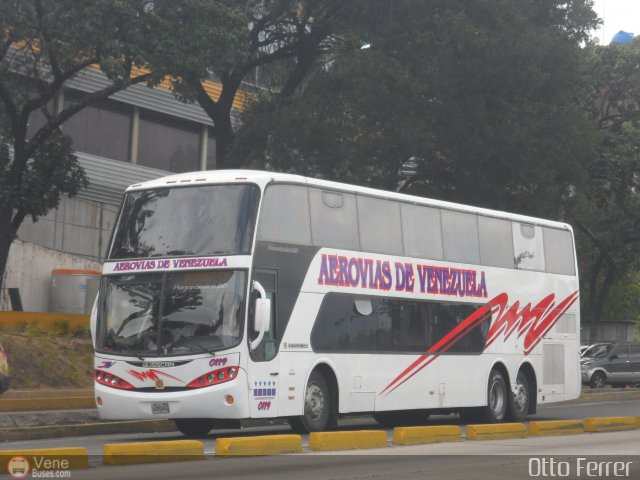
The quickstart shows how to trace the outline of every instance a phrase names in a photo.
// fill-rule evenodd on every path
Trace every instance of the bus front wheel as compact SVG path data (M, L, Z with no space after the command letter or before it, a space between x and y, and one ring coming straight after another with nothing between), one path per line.
M174 422L178 430L187 437L198 438L206 437L207 435L214 426L214 421L210 419L174 419Z
M311 375L306 386L304 397L304 412L302 416L289 418L289 422L294 431L303 433L323 431L336 425L337 417L328 383L324 375L317 370L314 370Z

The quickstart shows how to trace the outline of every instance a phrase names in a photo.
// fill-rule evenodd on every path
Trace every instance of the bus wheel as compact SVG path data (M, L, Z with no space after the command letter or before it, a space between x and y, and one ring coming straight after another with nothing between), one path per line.
M503 375L499 370L492 370L489 378L488 391L487 406L478 408L465 409L461 412L466 422L497 423L503 421L507 414L509 398L507 390L507 385Z
M525 420L525 419L529 412L530 395L531 395L529 383L525 374L521 371L517 374L515 390L514 392L509 391L509 418L514 421L519 422Z
M604 373L600 371L596 371L592 376L590 380L589 384L591 388L604 388L606 383L606 377Z
M188 437L197 438L206 437L209 432L214 426L214 421L210 419L174 419L174 422L179 431Z
M312 372L305 390L304 401L304 413L302 416L289 418L289 422L294 431L305 433L311 432L322 431L335 425L337 421L337 415L333 405L331 393L324 375L317 370Z

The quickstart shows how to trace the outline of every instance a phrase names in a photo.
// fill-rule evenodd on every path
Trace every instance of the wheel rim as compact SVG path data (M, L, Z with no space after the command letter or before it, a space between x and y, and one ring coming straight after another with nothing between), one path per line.
M600 388L604 387L604 379L602 375L600 374L596 374L594 378L594 384L596 388Z
M506 392L498 378L493 380L490 391L489 401L489 405L496 418L501 418L504 408L506 404Z
M514 394L514 404L516 409L520 412L526 411L528 404L528 393L527 389L523 383L517 382Z
M325 394L322 388L316 382L308 384L305 396L305 412L308 417L313 420L317 420L321 418L325 411Z

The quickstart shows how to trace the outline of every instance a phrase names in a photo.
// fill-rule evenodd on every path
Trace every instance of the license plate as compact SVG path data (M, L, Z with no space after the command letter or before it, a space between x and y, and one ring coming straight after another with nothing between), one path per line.
M159 403L152 403L151 406L151 410L152 414L156 415L157 414L170 414L170 412L169 403L165 402L161 402Z

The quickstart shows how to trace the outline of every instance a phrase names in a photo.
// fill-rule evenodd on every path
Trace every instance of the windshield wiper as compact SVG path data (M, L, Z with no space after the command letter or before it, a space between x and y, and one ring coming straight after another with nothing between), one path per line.
M167 350L172 349L177 342L182 340L185 341L189 342L201 349L203 352L208 353L215 356L215 352L212 350L208 349L202 345L194 339L190 337L186 337L184 334L180 334L177 340L171 343L167 349Z
M120 342L114 339L111 339L110 341L114 347L118 347L115 351L124 355L131 355L136 357L140 360L144 362L144 359L142 355L133 351L129 351L129 345L126 344L122 342Z

